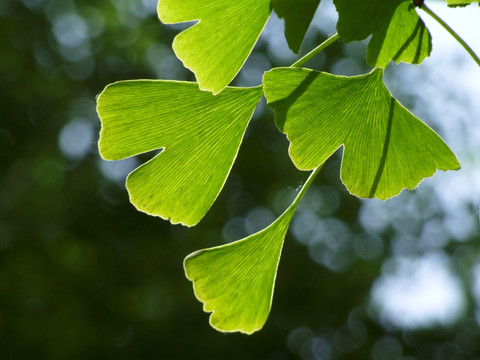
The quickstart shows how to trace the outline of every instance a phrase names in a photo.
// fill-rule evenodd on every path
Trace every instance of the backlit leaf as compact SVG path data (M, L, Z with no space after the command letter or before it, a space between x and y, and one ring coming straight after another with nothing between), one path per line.
M305 35L312 20L316 10L321 0L272 0L273 8L279 17L284 19L285 23L285 35L289 46L292 51L296 53L299 51Z
M177 35L173 44L173 48L178 58L182 60L185 66L194 72L202 90L207 90L217 94L228 85L241 68L253 48L265 25L271 12L270 0L239 0L235 1L225 0L160 0L158 6L158 13L161 21L168 24L199 20L199 23Z
M268 227L261 231L241 240L225 245L197 251L191 254L185 259L184 266L187 278L193 282L196 297L204 303L204 312L212 312L210 319L210 324L219 331L228 332L238 331L244 333L250 334L262 328L268 317L271 307L276 274L285 235L299 200L298 196L296 201L273 223Z
M432 49L430 33L417 13L411 0L333 0L339 14L339 19L337 25L337 30L340 36L345 43L362 40L372 35L367 50L367 63L372 66L385 68L392 59L397 63L402 62L418 64L428 57Z
M439 136L394 99L383 84L381 69L376 69L366 75L350 77L338 76L301 68L276 68L264 74L264 90L269 104L275 111L276 123L280 130L286 134L291 144L289 150L290 156L297 167L304 170L314 169L335 152L340 146L344 146L341 177L348 190L359 197L374 197L385 199L396 195L404 188L414 189L422 179L433 175L436 169L447 170L458 169L459 165L455 156Z
M102 124L99 147L102 157L108 160L116 160L158 149L164 149L161 153L131 173L126 180L131 202L140 210L169 220L173 223L181 223L189 226L197 224L212 205L224 184L235 159L245 131L256 105L262 96L262 88L227 88L220 94L215 96L208 92L200 91L196 83L170 81L139 80L118 82L110 85L99 95L97 108Z

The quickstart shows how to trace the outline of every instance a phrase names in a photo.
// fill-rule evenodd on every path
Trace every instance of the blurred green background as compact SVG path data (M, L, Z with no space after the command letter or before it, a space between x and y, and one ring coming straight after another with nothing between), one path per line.
M308 174L297 171L287 156L288 141L274 127L271 111L262 102L252 122L228 182L210 212L196 228L179 227L136 211L130 204L123 183L128 172L145 160L146 156L112 163L100 159L97 150L99 123L95 109L95 97L108 83L123 79L152 78L195 80L171 51L172 38L186 25L164 26L156 19L156 0L0 0L0 359L347 359L480 359L479 301L480 291L478 200L452 193L449 178L464 188L463 178L437 173L439 184L429 179L417 191L405 192L390 202L364 201L349 195L339 180L340 153L330 160L301 205L288 233L280 265L271 315L264 329L254 335L222 334L212 329L183 272L182 259L192 251L238 239L264 227L283 211ZM281 20L273 18L235 83L239 85L258 84L264 71L274 66L289 65L296 57L286 48ZM308 64L313 68L349 75L368 71L364 64L365 43L346 45L335 44ZM327 3L306 37L303 50L308 51L334 31L334 10ZM394 72L386 72L388 83L407 106L415 107L418 97L403 88ZM459 98L448 98L471 115L477 108L466 109ZM443 135L451 131L434 122L430 123ZM425 111L420 115L427 120L433 115ZM472 157L464 156L468 163L476 164Z

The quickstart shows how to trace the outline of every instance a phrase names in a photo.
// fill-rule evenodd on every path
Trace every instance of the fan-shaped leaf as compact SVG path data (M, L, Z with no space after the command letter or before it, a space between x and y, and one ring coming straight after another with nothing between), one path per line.
M385 68L392 59L395 63L403 62L417 64L421 63L430 53L432 48L431 41L431 35L423 22L418 15L411 0L333 0L339 14L339 19L337 25L337 30L340 36L345 43L362 40L372 35L367 51L367 61L370 66Z
M223 0L160 0L158 6L158 12L160 20L165 23L175 23L199 20L200 22L176 36L173 44L173 48L178 58L182 60L185 66L194 72L202 90L207 90L216 94L226 87L239 71L253 48L265 25L271 12L270 0L239 0L235 1Z
M99 146L101 155L107 160L115 160L162 148L164 149L160 154L131 173L126 180L131 201L139 210L168 219L173 223L180 223L191 226L199 222L211 206L222 188L235 159L245 131L256 105L262 96L262 87L250 88L228 88L217 96L207 92L200 91L196 83L168 81L139 80L119 82L110 85L99 95L97 108L102 124Z
M266 321L271 307L274 285L279 261L285 235L292 217L299 203L320 170L322 165L312 172L294 201L279 218L266 228L244 239L225 245L198 251L191 254L184 260L184 267L187 278L193 282L195 294L200 301L204 303L204 311L211 312L210 323L216 329L225 332L238 331L249 334L260 329Z
M303 170L313 169L326 160L335 150L344 144L344 149L341 176L342 180L350 192L360 197L374 197L385 199L396 195L404 188L413 189L423 178L433 175L436 169L447 170L460 168L455 156L439 136L392 97L382 82L383 70L377 69L366 75L351 77L336 76L331 74L298 68L276 68L264 74L264 90L269 104L275 111L276 124L282 132L286 133L290 142L290 156L297 167Z
M193 282L196 296L204 305L204 311L213 312L210 318L210 324L218 330L225 332L239 331L245 333L250 334L262 328L266 321L270 311L276 274L285 235L287 231L298 202L296 200L275 222L263 230L244 239L225 245L198 251L191 254L185 259L184 265L187 278Z

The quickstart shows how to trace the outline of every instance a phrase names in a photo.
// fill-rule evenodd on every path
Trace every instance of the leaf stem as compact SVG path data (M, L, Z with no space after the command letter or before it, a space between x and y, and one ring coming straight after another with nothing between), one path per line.
M294 201L290 207L291 209L296 207L299 203L310 186L322 168L324 164L323 162L322 164L315 169L310 175L300 191Z
M337 33L332 36L319 45L314 49L307 54L305 55L293 64L292 63L291 67L297 67L301 66L312 58L327 47L332 44L340 38L338 34L339 33Z
M454 30L428 7L427 7L424 2L420 7L420 8L433 18L453 36L462 46L470 55L476 63L480 66L480 59L471 48Z

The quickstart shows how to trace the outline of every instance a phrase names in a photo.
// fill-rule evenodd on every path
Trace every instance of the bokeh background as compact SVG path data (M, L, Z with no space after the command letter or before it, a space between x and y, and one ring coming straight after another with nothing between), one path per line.
M426 18L434 39L433 56L420 66L390 66L384 76L391 92L444 137L463 163L460 172L438 173L414 191L405 191L390 201L360 200L348 194L339 180L340 152L330 159L303 201L291 225L280 264L271 315L265 327L254 335L222 334L212 329L183 272L182 259L193 250L237 240L266 226L286 208L308 174L296 170L287 156L288 141L274 127L272 114L263 101L257 109L228 182L210 212L196 228L179 227L136 211L129 203L124 184L126 174L145 160L144 156L111 163L99 158L97 144L100 124L95 111L95 96L111 81L144 78L195 80L171 51L172 38L187 25L164 26L156 19L156 0L0 0L0 359L326 359L480 359L480 262L478 208L480 193L480 69L443 30ZM298 57L289 51L283 36L283 21L273 16L241 73L235 80L235 85L258 85L263 72L274 66L289 65ZM347 75L366 73L364 42L346 45L336 44L307 64L316 69ZM442 2L430 4L480 53L480 8L448 9ZM302 47L303 54L335 31L336 13L329 0L323 1Z

